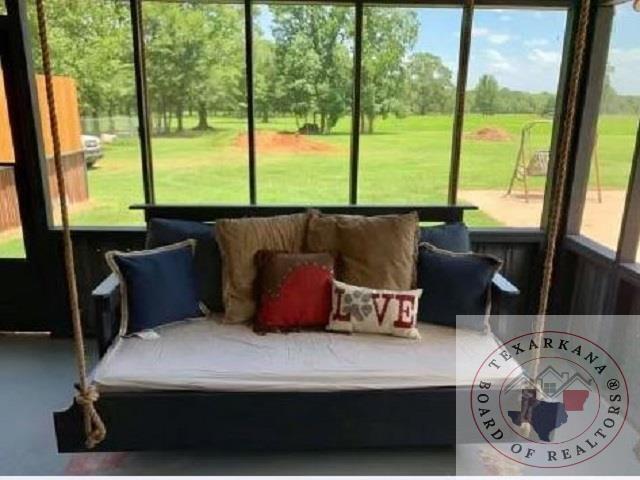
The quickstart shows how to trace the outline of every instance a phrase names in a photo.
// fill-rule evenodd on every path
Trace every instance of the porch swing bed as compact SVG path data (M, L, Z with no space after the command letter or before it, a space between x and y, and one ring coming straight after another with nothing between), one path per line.
M120 289L116 277L108 277L95 291L98 341L102 358L91 375L87 375L80 310L58 135L43 0L36 0L50 115L63 230L63 241L79 380L77 399L67 411L53 413L59 452L189 449L248 450L351 448L374 447L414 447L456 444L456 400L460 394L468 398L476 367L499 345L494 337L436 325L421 325L422 342L407 343L404 339L308 332L259 336L245 326L221 325L211 319L197 319L163 327L163 332L153 341L119 336ZM544 332L557 246L561 237L561 222L574 128L568 128L560 135L545 245L538 311L533 332ZM220 219L305 212L304 207L223 207L203 208L147 206L145 212L148 222L152 217L211 222ZM574 127L584 58L591 1L580 3L563 120ZM465 207L380 207L354 206L321 208L323 213L373 215L415 211L422 222L461 222ZM492 280L495 293L517 294L517 289L499 275Z
M421 342L376 335L352 335L311 331L258 335L246 325L222 324L215 315L162 326L157 339L149 340L119 335L121 297L117 276L110 275L93 291L98 322L97 335L101 358L88 378L101 394L96 406L109 432L103 441L94 447L93 451L121 451L178 449L273 450L381 447L412 447L455 444L456 395L467 395L479 362L500 345L492 335L426 323L420 325ZM59 452L87 451L82 419L82 406L75 402L68 410L54 413ZM422 207L417 210L423 220L461 220L465 207ZM494 307L502 297L517 295L518 290L499 274L493 279L492 292ZM185 212L152 206L146 212L148 219L154 215L185 218ZM341 213L389 213L394 207L381 207L385 212L364 211L365 207L344 207ZM188 220L202 220L206 207L189 210ZM249 214L268 215L272 212L267 208Z

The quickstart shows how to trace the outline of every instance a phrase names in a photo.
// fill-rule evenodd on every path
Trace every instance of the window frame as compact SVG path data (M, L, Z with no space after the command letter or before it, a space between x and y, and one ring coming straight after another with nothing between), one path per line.
M579 133L574 151L575 160L572 166L571 179L568 195L565 232L567 236L578 241L594 242L615 266L624 268L631 267L635 277L639 264L636 260L640 243L640 168L640 121L636 128L636 141L631 163L623 213L616 251L604 246L582 234L581 229L591 167L591 153L595 145L597 127L615 14L615 4L601 4L596 6L588 48L588 61L583 78L583 91L581 111L577 128ZM546 197L545 205L549 204Z
M354 8L353 102L350 139L348 200L350 205L358 205L360 154L360 141L359 116L361 97L363 10L365 6L386 6L390 8L397 6L409 6L435 8L442 7L458 7L461 11L460 36L453 125L451 139L448 193L448 205L456 205L459 185L464 119L465 99L472 34L474 8L495 8L506 7L514 9L553 8L563 9L570 13L576 4L570 0L466 0L408 0L399 5L389 0L364 1L360 0L320 0L309 2L298 0L279 0L275 2L248 0L243 0L244 9L245 49L245 73L247 93L248 171L249 192L248 205L256 205L258 186L256 176L255 122L253 81L253 6L272 3L285 4L348 5ZM146 66L144 60L144 34L141 11L144 0L129 0L131 6L132 24L134 43L134 68L136 72L136 84L138 99L138 115L140 119L141 165L143 173L145 204L155 205L152 148L146 90ZM566 62L566 48L572 33L567 22L562 58L562 70ZM564 85L561 77L556 94L559 101ZM552 146L558 132L554 127ZM208 0L202 0L206 3L225 3ZM556 112L555 125L560 116Z
M462 135L464 120L464 104L467 82L474 8L540 9L549 8L566 10L567 15L562 56L560 79L558 84L551 150L552 154L546 185L540 228L521 229L510 227L504 229L546 231L548 224L548 212L555 168L554 155L564 125L561 121L571 59L570 54L575 37L578 2L574 0L462 0L405 0L401 7L456 7L461 9L460 39L455 96L454 125L452 130L448 193L448 205L457 205ZM610 40L613 5L598 0L593 5L594 21L590 29L589 53L587 69L583 77L582 94L583 103L577 124L578 136L572 152L576 159L572 165L569 179L566 208L563 214L566 236L578 237L589 165L583 152L589 151L593 136L590 125L597 121L597 110L604 77L602 73ZM357 125L361 90L363 10L364 6L400 6L391 0L334 0L330 1L278 0L274 3L263 0L243 0L234 2L244 6L245 48L247 95L247 129L249 138L248 159L249 197L247 202L237 206L249 207L257 204L257 190L255 150L255 114L253 106L253 33L254 5L277 4L351 5L355 10L353 106L352 113L352 125ZM140 124L141 166L145 204L156 206L150 122L147 90L143 23L141 13L143 0L122 0L130 5L137 107ZM618 264L633 264L640 239L640 224L632 213L640 210L639 146L636 145L629 182L618 250L613 255ZM358 205L358 188L360 157L360 128L352 128L349 161L349 205ZM201 0L207 3L224 3L224 0ZM48 208L45 216L50 217L51 213ZM49 223L50 230L58 229Z

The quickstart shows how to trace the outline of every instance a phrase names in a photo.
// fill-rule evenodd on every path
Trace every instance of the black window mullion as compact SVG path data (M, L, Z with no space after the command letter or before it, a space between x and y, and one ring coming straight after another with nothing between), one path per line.
M465 0L461 22L459 56L457 81L456 92L456 98L452 136L448 199L448 204L455 205L457 202L457 197L459 181L460 167L461 146L463 129L465 98L467 85L468 71L474 8L474 0Z
M360 130L361 79L362 67L362 43L363 21L363 1L357 0L355 6L355 24L354 47L354 78L352 108L352 120L349 177L349 203L353 205L358 204L358 184L359 162Z
M248 143L249 200L251 205L257 204L256 183L255 132L254 107L253 74L253 23L252 0L244 0L245 36L245 57L246 69L245 73L246 83L247 115Z
M142 0L130 0L130 8L132 32L134 68L135 74L137 112L139 125L138 129L141 152L141 163L145 203L150 204L155 204L155 190L153 170L152 150L150 134L149 109L147 95L147 85L143 27L142 22Z

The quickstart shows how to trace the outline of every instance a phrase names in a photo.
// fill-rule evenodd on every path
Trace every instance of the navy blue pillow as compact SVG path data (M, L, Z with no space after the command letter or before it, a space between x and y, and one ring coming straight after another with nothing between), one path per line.
M193 257L194 241L188 241L160 249L137 252L108 252L106 256L109 265L119 277L124 286L123 297L127 300L122 319L124 330L120 333L130 333L153 328L168 323L201 316L196 275Z
M213 226L202 222L155 218L149 221L146 243L146 248L154 248L169 245L189 239L195 239L197 243L195 253L195 263L200 297L209 310L216 312L224 312L224 306L222 298L222 261Z
M484 332L487 331L486 313L488 313L490 288L493 276L501 268L501 261L493 256L471 253L455 253L439 249L429 244L421 244L419 248L418 267L418 288L424 289L420 299L418 317L419 321L455 327L462 327ZM465 318L456 323L456 315L474 315L476 318Z
M451 251L451 252L464 253L471 251L471 246L468 229L464 223L457 222L427 227L421 227L421 234L420 241L430 244L440 249Z

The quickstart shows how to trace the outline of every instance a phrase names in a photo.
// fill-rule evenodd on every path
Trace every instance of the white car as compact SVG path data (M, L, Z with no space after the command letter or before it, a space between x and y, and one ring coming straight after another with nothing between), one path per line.
M103 153L101 141L98 137L91 135L81 135L81 140L82 142L85 160L88 168L91 168L97 161L103 157Z

